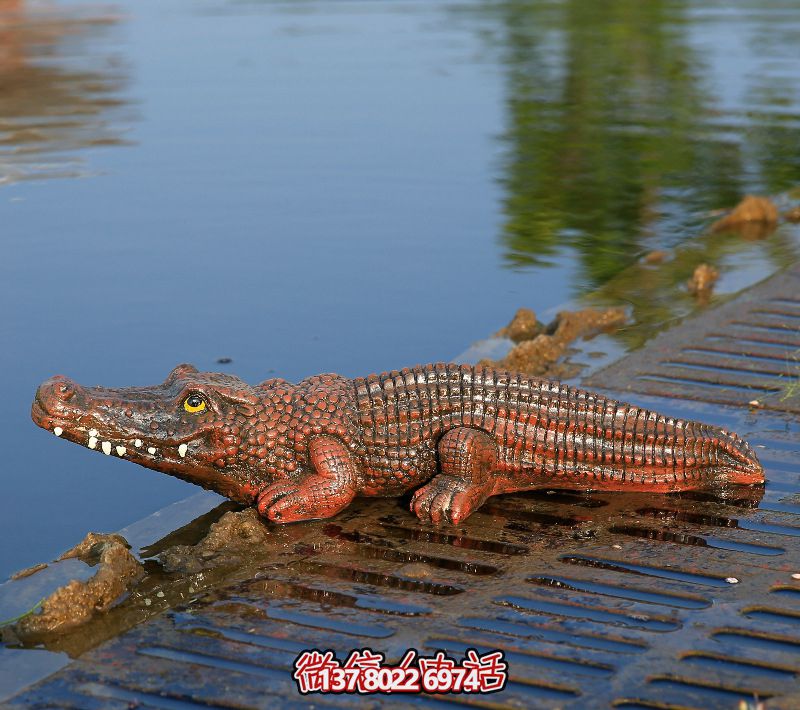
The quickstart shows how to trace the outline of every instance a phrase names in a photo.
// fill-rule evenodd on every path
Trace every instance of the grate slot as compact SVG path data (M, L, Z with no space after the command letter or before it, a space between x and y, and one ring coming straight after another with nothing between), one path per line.
M761 522L745 519L740 519L660 508L641 508L636 511L638 515L656 518L662 521L678 521L700 526L708 526L768 533L773 534L794 537L800 537L800 527L788 526Z
M666 703L638 698L622 698L615 700L612 704L614 708L623 708L626 710L706 710L697 706L691 706L683 704Z
M712 354L721 355L738 360L763 360L769 362L778 362L789 364L794 362L792 355L782 350L771 349L766 347L761 348L750 346L744 346L740 341L736 341L736 350L726 346L717 346L712 342L705 342L701 345L681 348L680 353Z
M285 683L287 678L284 667L279 665L269 667L241 661L233 661L192 651L187 651L158 646L145 646L136 651L142 655L187 664L204 666L232 671L249 675L253 675L281 683Z
M39 710L61 708L65 710L130 710L131 704L129 700L120 698L111 697L110 694L103 695L94 691L103 687L98 684L86 681L85 674L81 674L80 679L76 679L76 685L63 687L57 697L38 696L29 705L25 706L25 710ZM209 708L203 704L193 704L189 701L173 705L159 705L157 697L149 696L145 694L139 696L140 704L136 707L149 708L156 710L195 710L199 708ZM145 704L144 699L152 701Z
M797 675L797 670L789 667L746 659L740 657L697 651L691 651L681 655L681 661L701 667L706 667L712 670L729 668L740 673L759 675L783 680Z
M786 599L792 602L796 602L800 603L800 588L786 585L777 585L770 588L769 592L775 595Z
M246 635L231 629L220 629L215 626L198 625L194 627L182 627L180 636L175 639L176 643L170 646L171 651L187 651L204 653L210 658L235 661L252 662L259 666L262 659L268 658L267 666L285 671L290 670L297 654L302 648L296 651L286 648L279 648L275 640L258 636L251 642L237 637ZM269 653L265 655L261 649L269 649ZM215 646L208 642L215 642Z
M137 659L148 659L158 662L156 666L132 669L136 675L155 687L156 692L160 692L164 677L168 677L173 687L183 687L201 697L220 695L209 699L218 704L228 705L224 700L230 699L230 707L241 708L282 706L282 698L294 696L294 684L289 672L290 666L274 662L274 656L267 654L242 656L242 645L234 645L239 652L229 651L226 657L220 654L225 652L221 642L217 642L209 649L207 642L202 651L195 647L203 638L193 639L193 647L188 649L166 644L153 643L133 650ZM321 696L319 704L325 706L342 704L339 699ZM272 694L279 694L278 698L270 700Z
M578 618L605 624L619 625L654 632L672 631L681 627L681 623L674 619L650 614L620 611L606 607L581 605L564 601L557 602L541 599L511 595L494 598L493 603L503 606L507 606L527 612L543 615Z
M280 653L290 653L292 658L305 649L305 645L285 639L229 628L224 628L214 625L197 622L198 623L187 623L179 628L182 633L198 635L205 635L232 642L245 644L262 648L267 648Z
M787 624L791 625L800 626L800 614L786 609L778 609L762 606L753 606L742 609L742 614L747 618L757 620L763 622L779 623L785 625Z
M772 493L777 493L794 495L795 491L795 487L790 483L770 478L766 484L766 491ZM771 475L793 475L787 470L779 470L779 464L767 458L762 458L762 463ZM797 466L796 472L800 472L800 466Z
M722 340L735 343L749 343L767 345L771 347L792 350L796 350L799 344L793 339L776 336L768 337L755 333L739 333L735 334L715 333L708 333L704 338L712 340Z
M695 610L709 607L713 603L708 599L695 595L688 595L668 594L644 589L598 583L597 582L558 577L529 577L525 580L531 584L607 596L639 602L678 608Z
M788 298L787 296L782 298L775 298L767 299L771 302L776 303L783 303L800 307L800 299Z
M567 670L570 674L579 673L606 678L614 670L609 667L597 665L591 666L558 656L535 655L502 649L509 665L509 681L555 692L562 695L575 696L581 695L580 690L576 687L548 681L540 678L533 678L520 672L520 665L527 666L527 670L541 670L546 669L563 672ZM465 643L458 639L436 636L423 642L423 647L434 653L440 650L455 656L463 655L471 647L480 653L490 652L498 648L471 643Z
M760 506L760 510L778 513L788 513L794 515L800 515L800 505L796 505L787 503L768 501Z
M743 343L762 346L766 348L771 348L776 352L797 351L797 344L792 340L788 340L785 338L768 338L758 333L743 333L735 335L726 335L723 333L708 333L704 338L705 342L712 342L720 341L737 345Z
M321 588L313 587L286 579L281 579L273 571L271 580L261 579L242 585L242 589L261 592L277 598L289 598L305 600L333 606L363 610L391 615L410 616L428 615L432 612L430 608L418 605L400 602L381 595L375 595L359 593L346 593L327 587Z
M221 710L240 707L234 704L213 704L195 701L189 697L164 696L139 690L132 690L116 685L89 682L78 686L77 690L95 698L101 698L105 701L120 701L120 707L131 708L155 708L159 710L184 710L200 708L205 708L211 710L219 708ZM291 703L295 707L301 707L296 703ZM277 702L279 697L274 696ZM104 702L104 707L109 707Z
M467 628L512 636L522 639L534 639L548 643L567 644L574 647L614 653L622 653L627 654L638 653L647 648L647 644L638 640L583 632L569 632L559 631L549 626L540 625L526 619L522 623L498 618L492 619L480 617L465 617L458 621L459 625Z
M480 653L485 653L502 649L508 662L516 666L520 664L530 666L535 669L542 668L549 669L561 673L584 675L590 677L607 679L616 670L610 665L585 661L548 653L516 650L503 643L480 644L472 641L465 643L462 639L446 636L437 636L424 641L424 647L433 651L441 650L454 654L463 655L468 649L473 648Z
M787 324L780 322L774 323L765 318L766 324L763 320L759 322L737 321L732 321L730 325L734 326L761 331L796 334L800 337L800 331L796 326ZM798 340L798 346L800 346L800 340Z
M763 362L753 362L752 358L740 359L735 363L722 361L718 358L710 357L684 355L671 358L667 360L660 360L659 364L672 368L672 366L711 372L737 372L762 378L783 378L791 375L791 371L787 368L787 364L773 365Z
M750 314L761 314L773 316L777 316L783 318L796 319L800 320L800 313L789 310L781 309L761 308L757 308L750 311Z
M757 487L736 487L721 493L701 489L685 491L667 495L671 498L682 500L705 502L720 506L727 506L741 509L747 511L760 507L760 503L763 498L762 488Z
M302 561L293 565L293 569L303 572L333 578L365 583L376 586L442 596L450 596L462 593L465 589L459 586L418 580L393 574L384 573L367 570L351 566L342 566L330 563Z
M659 688L687 690L697 694L707 696L709 704L719 700L723 701L732 699L749 700L755 697L765 700L774 696L774 692L765 691L759 688L745 687L734 687L668 674L653 676L648 683Z
M276 605L271 605L264 611L269 618L292 622L298 625L320 629L324 629L355 636L361 636L371 638L388 638L395 633L393 629L383 625L359 623L352 620L342 620L323 615L302 612Z
M354 551L357 555L366 559L379 559L402 563L420 562L438 568L461 572L473 575L494 575L500 571L498 567L478 562L436 556L405 550L400 550L392 547L386 542L357 531L344 531L339 525L325 525L325 532L329 537L348 542L355 543Z
M504 518L536 523L541 526L554 526L577 527L584 523L586 519L556 515L520 508L505 501L489 500L477 513L481 515L496 516Z
M193 650L205 644L216 644L213 650L221 653L226 646L232 648L233 657L237 659L243 655L252 655L258 659L267 650L270 658L282 657L287 667L291 666L294 656L301 651L312 647L336 650L340 655L354 648L378 643L373 641L354 640L352 636L337 629L324 628L314 625L315 618L304 618L306 629L301 631L293 626L294 622L278 618L267 617L261 609L257 619L240 614L238 609L228 608L224 614L215 608L213 614L198 616L195 623L187 622L174 625L179 637L172 646ZM292 639L304 639L300 643ZM196 615L187 615L190 619Z
M693 377L694 373L688 371L684 375L679 368L673 368L669 371L678 374L651 374L647 373L635 376L637 379L654 382L675 383L683 384L695 388L699 386L735 390L740 392L774 394L780 392L781 388L764 385L742 385L736 381L719 379L709 380Z
M675 544L699 547L705 547L766 556L776 556L785 553L784 548L728 540L713 536L701 536L684 533L675 532L665 529L655 529L630 525L615 525L610 528L611 533L625 535L642 539L656 540Z
M521 494L512 494L506 498L510 501L524 501L533 500L545 503L549 506L556 504L561 504L573 507L594 509L608 507L608 501L596 498L591 494L567 490L561 490L557 489L549 489L535 490Z
M629 563L624 561L590 557L581 555L564 555L559 560L565 563L588 567L595 567L612 571L649 576L689 583L723 588L727 588L729 584L724 577L719 577L676 569Z
M379 522L386 534L401 540L409 539L429 543L447 545L468 550L478 550L483 552L506 555L517 555L528 554L529 548L521 545L496 541L479 539L469 536L446 533L428 529L393 524L382 520Z
M712 632L711 637L718 640L731 642L738 647L749 646L757 650L774 650L787 651L800 655L800 637L781 635L741 628L724 628Z

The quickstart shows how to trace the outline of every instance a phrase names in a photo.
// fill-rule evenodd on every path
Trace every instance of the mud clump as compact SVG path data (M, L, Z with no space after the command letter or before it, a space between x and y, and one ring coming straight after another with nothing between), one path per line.
M528 332L534 333L533 337L519 341L502 360L483 360L480 364L542 376L546 374L559 377L572 376L574 369L558 362L573 342L580 337L588 339L602 332L617 328L627 321L627 314L623 308L593 309L589 308L578 311L568 311L560 312L552 323L547 326L539 325L536 329L529 327ZM514 319L501 333L505 331L519 319L520 310Z
M227 566L238 566L245 563L252 555L253 547L265 542L271 534L254 508L248 508L240 512L232 511L228 512L209 528L208 534L195 545L176 545L160 553L158 558L166 572L195 573L212 567Z
M428 564L417 562L412 562L402 566L396 570L397 574L414 579L428 579L434 577L434 572Z
M506 337L518 343L525 340L530 340L545 330L545 326L538 321L534 312L527 308L520 308L507 326L498 331L497 336Z
M642 259L643 263L652 265L661 264L667 259L669 255L667 251L660 250L656 250L646 254Z
M565 346L555 341L552 336L542 335L532 340L522 342L513 348L502 360L483 362L500 368L540 375L545 374L558 360L565 351Z
M19 571L11 575L10 578L13 581L19 580L33 575L34 574L47 568L49 564L45 563L40 563L32 566Z
M625 309L620 307L613 307L605 309L596 309L590 308L577 311L565 311L558 314L554 322L555 330L552 336L556 341L569 343L580 337L587 339L604 332L616 329L627 321L627 315Z
M53 633L67 630L83 624L99 613L105 612L137 582L145 575L143 567L130 552L127 542L122 536L89 533L83 541L62 555L59 560L77 558L90 565L97 565L97 572L87 581L73 580L56 590L41 603L41 612L26 615L14 624L13 631L22 641L31 641Z
M765 197L747 195L742 200L732 211L711 225L711 232L736 231L748 238L759 239L765 237L774 230L778 222L779 215L778 210L773 201Z
M716 268L705 263L701 263L695 269L691 278L688 280L687 285L688 291L698 297L708 297L719 277L719 273Z

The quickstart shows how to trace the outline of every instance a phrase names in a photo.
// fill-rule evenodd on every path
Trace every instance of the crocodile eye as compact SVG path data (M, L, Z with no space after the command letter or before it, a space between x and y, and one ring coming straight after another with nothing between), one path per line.
M206 409L207 405L204 399L199 394L190 394L183 402L184 410L190 413L200 413Z

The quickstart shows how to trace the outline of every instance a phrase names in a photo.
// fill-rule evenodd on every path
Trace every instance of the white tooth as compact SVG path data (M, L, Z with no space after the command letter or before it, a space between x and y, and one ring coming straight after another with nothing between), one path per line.
M125 455L126 451L126 447L122 446L116 446L116 450L117 454L121 457Z
M184 444L179 445L178 450L180 456L183 457L185 456L188 448L187 444L183 443Z
M135 447L140 448L142 445L142 440L138 439L135 439L134 444Z
M54 433L55 435L60 437L62 435L63 431L64 430L60 427L56 426L54 429Z
M88 433L90 437L97 437L98 435L98 431L95 429L91 429Z
M93 436L89 438L88 447L91 449L95 449L98 442L97 438Z
M104 454L109 455L110 455L112 446L110 442L106 441L104 441L101 445L102 450Z
M147 450L149 454L154 455L156 452L156 448L154 447L148 447L148 449Z

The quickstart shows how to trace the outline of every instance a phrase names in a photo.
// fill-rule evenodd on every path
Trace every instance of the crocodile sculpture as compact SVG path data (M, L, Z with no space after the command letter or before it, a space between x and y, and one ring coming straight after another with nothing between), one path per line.
M209 488L239 502L257 505L260 514L279 523L331 517L345 508L357 496L396 496L415 488L410 509L424 522L458 524L495 494L547 487L587 490L667 492L732 484L763 484L763 470L750 446L732 433L704 424L670 417L555 382L516 373L469 365L433 364L352 379L333 374L318 375L294 384L275 378L253 387L232 375L201 372L186 364L177 366L160 386L115 389L83 387L60 375L41 384L32 407L33 422L63 438Z

